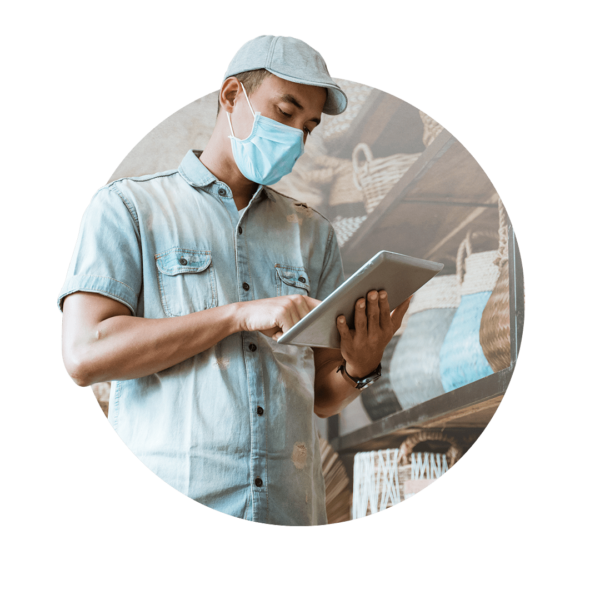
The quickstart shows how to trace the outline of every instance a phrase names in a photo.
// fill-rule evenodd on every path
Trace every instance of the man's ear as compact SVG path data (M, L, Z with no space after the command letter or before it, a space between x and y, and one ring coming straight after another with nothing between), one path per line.
M220 100L221 108L230 113L233 112L234 105L238 94L241 89L241 84L238 79L234 77L226 79L221 88L219 99Z

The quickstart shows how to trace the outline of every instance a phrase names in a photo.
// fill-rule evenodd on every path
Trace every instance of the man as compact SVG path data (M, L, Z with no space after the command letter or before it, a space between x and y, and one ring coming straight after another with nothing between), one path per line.
M345 281L334 230L328 220L312 209L267 187L289 173L323 114L339 114L346 108L346 96L330 77L321 55L295 38L261 36L244 45L231 62L220 91L217 123L204 151L189 150L177 170L118 180L100 189L86 210L69 270L58 301L63 311L63 359L70 376L81 386L112 380L109 420L124 442L153 472L186 495L217 510L248 520L285 525L326 524L324 488L318 439L311 412L323 418L338 413L361 392L356 386L378 378L383 350L402 321L408 302L396 308L392 315L385 295L373 291L356 304L355 331L340 320L341 350L279 345L276 340Z

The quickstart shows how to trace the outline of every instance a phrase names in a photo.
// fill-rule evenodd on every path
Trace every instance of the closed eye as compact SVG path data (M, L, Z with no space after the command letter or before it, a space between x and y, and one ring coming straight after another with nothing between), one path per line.
M290 118L292 117L292 115L283 111L279 106L277 108L285 117ZM306 126L303 131L309 135L311 135L311 130L309 130Z

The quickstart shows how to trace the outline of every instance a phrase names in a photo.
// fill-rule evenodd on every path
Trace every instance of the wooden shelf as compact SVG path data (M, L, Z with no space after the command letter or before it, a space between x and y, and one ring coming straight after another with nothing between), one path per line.
M425 150L405 174L395 185L341 250L345 271L350 275L381 249L383 243L386 250L434 260L454 255L457 247L469 226L479 229L497 230L497 193L481 167L462 145L448 132L443 130ZM440 189L444 189L444 194L440 196Z
M521 341L524 321L524 291L523 272L519 249L512 226L509 222L508 232L510 313L511 317L511 366L503 370L410 408L397 412L343 436L338 436L339 426L337 415L329 419L329 441L334 450L342 454L354 454L359 451L367 451L385 448L398 447L406 436L425 428L441 428L452 431L467 430L483 430L493 416L506 391L515 368Z

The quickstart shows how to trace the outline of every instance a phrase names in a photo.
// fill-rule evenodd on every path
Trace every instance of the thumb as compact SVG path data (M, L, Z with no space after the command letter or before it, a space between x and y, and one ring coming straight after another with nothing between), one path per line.
M411 296L403 302L394 309L391 315L391 318L395 332L401 325L404 317L408 309L412 296Z
M309 309L310 310L311 310L317 307L322 301L308 296L304 296L305 301Z

